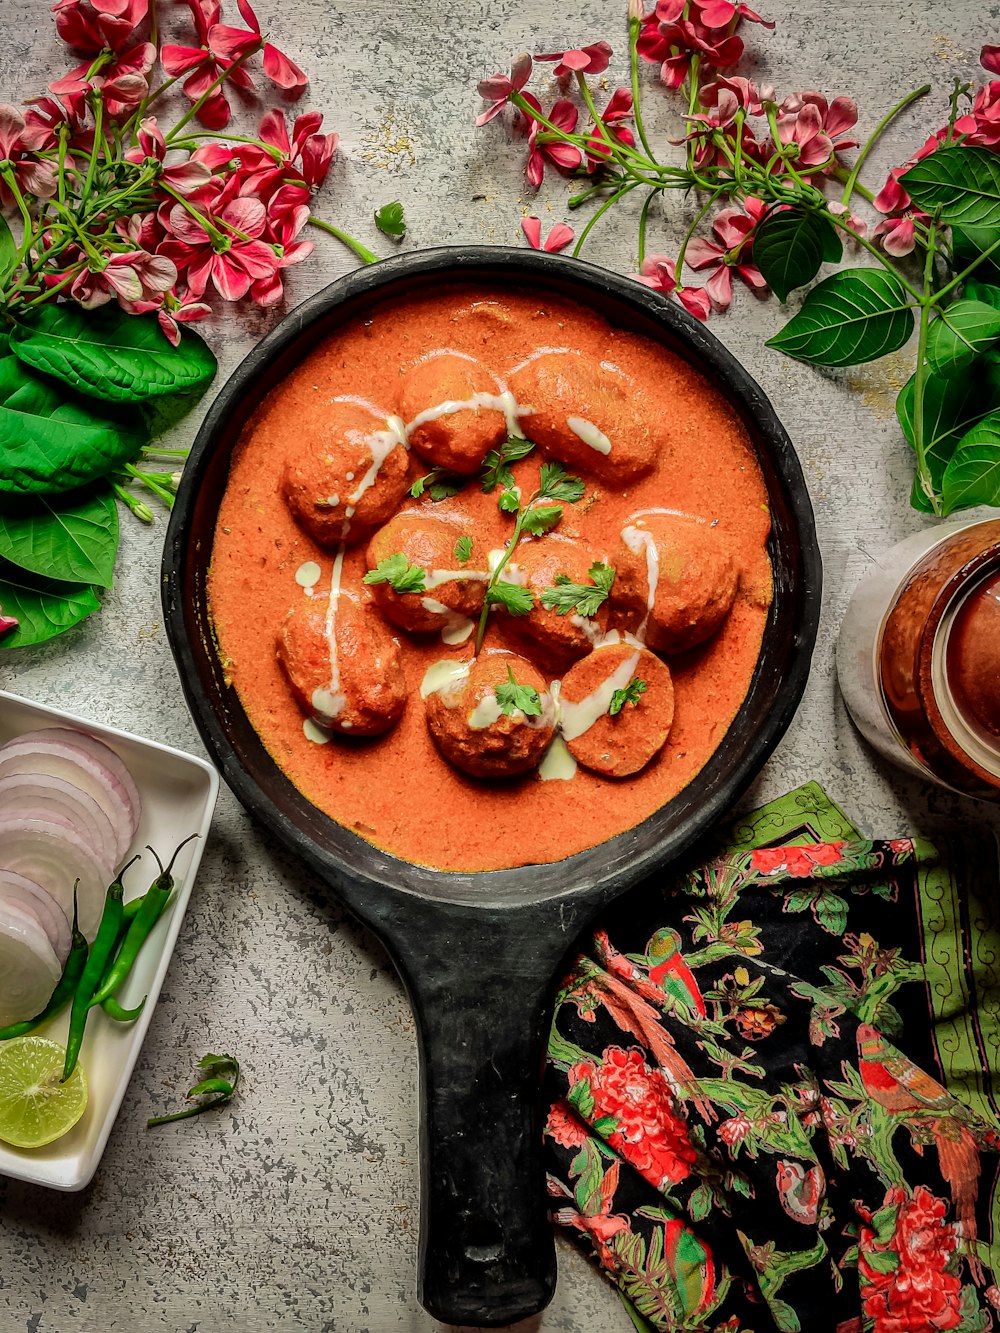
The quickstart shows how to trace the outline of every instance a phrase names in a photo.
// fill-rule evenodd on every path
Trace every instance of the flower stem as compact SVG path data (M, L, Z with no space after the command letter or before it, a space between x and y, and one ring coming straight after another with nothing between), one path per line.
M924 289L920 306L916 371L914 377L913 408L913 442L916 461L917 480L935 515L942 516L941 501L935 490L933 478L927 459L927 453L924 435L924 394L927 371L926 351L927 347L935 253L936 222L930 223L923 278Z
M572 253L573 257L578 257L582 248L588 237L590 232L603 215L619 200L641 183L640 181L630 181L604 202L588 221L574 247Z
M112 486L116 495L131 511L141 521L148 524L153 522L154 514L145 503L139 500L117 481L112 480Z
M641 210L639 219L638 236L638 263L641 270L645 257L648 214L653 201L659 191L654 189L649 191Z
M633 112L636 129L641 143L648 157L655 163L656 159L647 137L642 118L640 95L637 42L641 31L641 21L637 18L631 18L629 22L630 76L633 104Z
M937 291L930 299L929 305L935 305L946 294L962 282L982 263L1000 248L1000 237L979 255L974 260L970 265Z
M125 464L125 472L143 485L169 508L173 508L174 500L174 495L169 489L161 484L156 473L149 473L141 471L131 464Z
M103 141L102 132L103 110L103 99L99 90L96 94L94 110L95 123L94 134L94 142L82 190L82 202L85 204L89 195L96 169L99 154Z
M380 257L372 252L359 241L333 224L311 214L308 219L309 224L321 229L334 237L351 250L366 264L374 264L380 261Z
M696 229L701 223L720 195L724 192L721 186L712 195L696 216L686 234L678 251L675 267L676 280L679 284L683 284L682 271L687 249Z
M232 73L236 69L243 65L263 45L262 40L259 45L249 50L242 55L219 74L165 137L165 141L168 145L178 134L180 130L194 118L211 96Z
M859 153L847 179L841 200L844 205L849 207L859 174L869 153L883 132L900 113L916 100L926 95L931 89L931 84L926 84L908 94L892 107L878 123Z

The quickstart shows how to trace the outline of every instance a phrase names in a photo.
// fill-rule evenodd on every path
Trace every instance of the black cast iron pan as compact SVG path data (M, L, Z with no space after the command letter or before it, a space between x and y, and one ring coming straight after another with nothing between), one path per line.
M419 1032L422 1097L422 1206L419 1298L429 1313L450 1324L505 1325L543 1309L555 1287L555 1257L545 1202L538 1093L555 971L583 927L616 895L662 869L722 815L763 765L795 713L806 682L820 610L821 567L812 511L798 459L761 389L714 337L679 308L634 281L580 262L545 254L489 246L407 253L341 279L294 310L247 358L218 395L197 437L170 522L163 565L163 599L167 631L191 711L208 748L240 802L278 837L386 944L408 990ZM215 522L239 431L263 396L321 339L385 299L432 293L467 284L566 297L681 354L724 392L745 423L760 457L772 509L771 553L775 592L753 681L733 726L708 764L684 791L635 829L555 864L467 874L431 870L386 854L319 812L292 786L265 751L226 679L215 649L205 590Z

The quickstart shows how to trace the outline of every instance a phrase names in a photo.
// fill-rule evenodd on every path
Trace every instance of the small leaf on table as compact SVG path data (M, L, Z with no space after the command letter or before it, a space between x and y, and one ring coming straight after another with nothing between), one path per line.
M58 378L85 395L118 402L137 402L164 395L196 390L208 384L216 374L217 360L208 345L194 332L186 329L177 348L171 345L154 319L129 315L111 307L89 312L69 303L41 307L29 324L19 325L11 337L11 349L25 364Z
M68 582L91 584L104 588L111 586L119 538L118 506L110 486L106 484L83 490L42 497L0 509L0 558L34 574Z
M945 515L979 504L1000 505L1000 412L994 412L982 420L963 436L945 470L942 482L942 492Z
M1000 227L1000 155L979 147L951 146L940 148L917 163L900 178L899 182L917 208L939 218L945 224L958 224L963 227Z
M394 201L380 207L374 215L377 228L385 235L395 239L401 239L405 236L406 226L402 202Z
M42 643L66 631L100 608L100 602L93 588L87 585L67 583L36 577L10 566L0 564L0 602L4 615L16 618L19 622L17 628L0 636L0 650L22 648Z
M834 273L812 289L799 312L767 344L797 359L824 366L846 366L874 360L902 347L911 335L913 328L912 304L898 278L882 269L852 269Z
M1000 338L1000 311L981 301L961 299L940 310L927 331L927 359L935 370L944 373L968 364L976 354L985 350Z
M808 283L816 276L823 262L838 262L842 254L842 246L834 227L823 216L800 209L790 208L769 213L755 230L753 238L753 260L780 301L784 302L792 290Z
M144 440L122 423L100 415L88 402L31 373L16 357L0 357L0 492L15 494L52 493L71 490L105 475L139 455Z

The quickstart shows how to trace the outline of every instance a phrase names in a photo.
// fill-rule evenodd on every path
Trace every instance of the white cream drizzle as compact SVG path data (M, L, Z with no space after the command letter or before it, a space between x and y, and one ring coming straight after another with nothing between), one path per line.
M486 693L480 700L467 719L469 727L473 730L485 730L504 715L501 706L493 693ZM511 715L516 721L523 720L524 716L520 709L515 709Z
M405 429L400 418L392 416L386 418L387 429L375 431L367 438L372 455L372 461L355 489L347 498L349 506L355 508L364 494L375 482L382 466L388 456L398 444L406 444Z
M487 582L491 575L491 571L470 570L462 569L458 570L440 569L425 571L425 591L431 591L447 582L464 580L468 581Z
M537 770L539 778L543 781L556 780L570 781L575 775L577 770L577 762L570 752L563 737L557 733L548 747Z
M513 395L509 390L504 389L498 394L478 392L463 400L446 400L430 408L422 410L404 427L408 433L428 422L464 411L494 410L501 412L504 416L508 433L514 435L519 433L519 416L527 414L527 410L519 407Z
M644 527L637 525L627 525L621 532L622 540L628 549L637 555L645 554L647 577L647 592L646 613L636 631L636 637L641 642L645 642L649 619L654 608L659 577L659 550L653 535Z
M457 612L450 612L441 631L441 641L448 646L456 646L467 641L472 634L476 627L475 621Z
M345 547L342 542L337 551L333 564L328 605L325 623L325 636L327 640L331 672L329 686L325 689L314 689L311 699L314 710L323 717L334 719L338 717L346 705L346 696L340 691L340 674L336 635L336 618L341 592L341 584ZM349 520L344 521L345 536Z
M566 420L566 424L570 431L575 435L585 444L603 455L609 455L612 450L612 442L595 424L581 417L569 416Z
M295 575L295 580L297 584L307 591L311 590L319 580L321 576L321 567L314 561L306 561L297 568Z
M596 620L574 613L570 617L570 623L581 630L592 645L597 646L603 639L603 632L600 625Z
M639 661L640 653L636 651L616 668L614 672L593 691L582 700L574 702L560 696L561 730L566 740L570 741L582 735L607 713L615 692L625 688L631 680Z
M331 736L329 731L321 727L311 718L306 718L303 724L303 731L307 740L318 745L329 743Z
M439 693L443 696L459 693L468 679L473 661L461 661L453 659L442 659L433 663L425 672L420 684L420 696L425 699L432 694Z

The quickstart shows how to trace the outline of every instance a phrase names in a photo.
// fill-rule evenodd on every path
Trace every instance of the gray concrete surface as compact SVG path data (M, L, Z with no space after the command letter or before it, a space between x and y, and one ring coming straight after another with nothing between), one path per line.
M379 945L350 922L224 791L202 871L144 1050L96 1181L80 1196L61 1196L0 1180L0 1331L14 1333L213 1333L231 1330L320 1330L425 1333L438 1326L416 1305L417 1063L413 1024L401 988ZM406 247L467 242L519 243L519 214L532 198L501 127L474 131L475 82L523 47L544 51L606 37L622 49L624 4L594 0L406 0L331 7L320 0L260 1L261 18L314 77L308 99L341 134L341 153L320 201L322 212L387 251L370 222L375 206L403 199L410 224ZM910 461L893 416L893 394L909 373L909 353L847 373L817 373L762 346L781 321L778 307L739 292L732 313L711 327L764 385L797 445L817 510L826 563L825 611L808 694L787 737L743 804L750 806L815 777L874 834L890 835L982 819L981 809L915 784L875 762L853 730L835 689L833 649L845 602L870 561L923 521L908 508ZM980 44L998 38L995 7L954 0L760 2L779 25L773 36L750 28L760 74L786 92L811 87L858 97L862 128L871 127L904 90L931 79L933 97L894 127L875 158L882 169L905 158L944 119L952 75L976 79ZM149 531L126 521L118 582L101 615L59 642L0 660L0 684L24 695L199 752L163 633L157 592L162 521ZM0 101L34 96L64 63L47 9L35 0L0 0ZM552 1307L518 1333L599 1333L631 1327L613 1292L576 1252L559 1243L560 1283ZM244 1062L245 1086L231 1111L148 1136L144 1118L187 1087L192 1060L206 1050L233 1050ZM280 315L250 311L209 328L225 377ZM626 206L595 233L590 258L622 272L635 268L634 210ZM289 307L347 270L351 260L334 242L319 238L316 255L289 275ZM557 180L542 189L536 207L546 219L564 217L565 186ZM650 89L657 135L677 131L665 97ZM684 219L676 200L654 230L676 245ZM190 442L205 402L175 433Z

